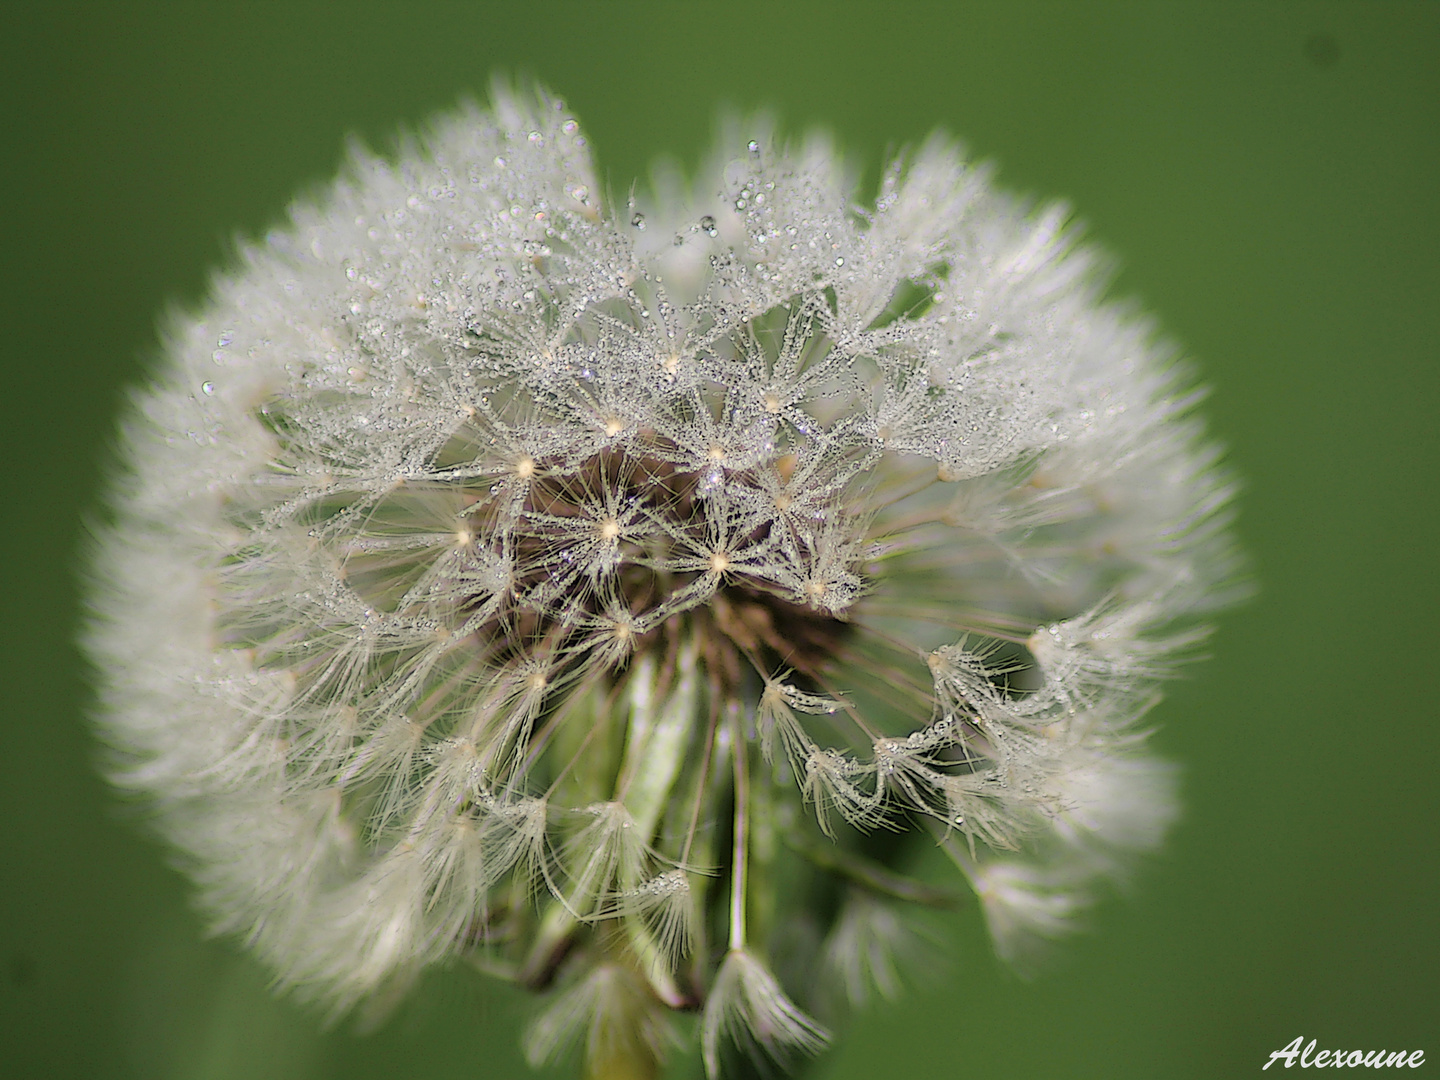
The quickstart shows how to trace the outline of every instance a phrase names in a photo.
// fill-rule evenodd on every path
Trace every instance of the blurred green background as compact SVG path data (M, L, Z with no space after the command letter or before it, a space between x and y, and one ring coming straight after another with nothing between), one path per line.
M1440 770L1436 544L1440 334L1440 5L1414 4L823 4L429 3L399 5L8 5L0 19L0 408L3 412L0 653L0 1070L7 1077L186 1079L525 1077L516 1042L526 1002L460 969L436 974L390 1026L370 1038L319 1030L312 1017L266 994L263 975L226 944L203 941L182 881L92 774L84 672L76 653L75 551L123 386L140 379L166 305L195 305L238 235L256 235L336 171L347 133L378 147L464 94L483 97L493 71L532 75L563 94L586 124L612 191L622 193L660 152L694 161L721 106L772 108L791 132L822 124L874 175L884 153L944 126L999 166L1008 187L1071 200L1123 267L1115 292L1139 298L1198 362L1214 390L1208 413L1247 482L1240 529L1261 583L1257 600L1222 621L1212 653L1154 714L1159 749L1185 766L1187 816L1165 850L1035 982L1021 982L996 964L973 909L950 920L946 962L903 1001L865 1014L814 1071L816 1077L1203 1078L1248 1076L1299 1033L1326 1047L1424 1049L1440 1069L1436 770Z

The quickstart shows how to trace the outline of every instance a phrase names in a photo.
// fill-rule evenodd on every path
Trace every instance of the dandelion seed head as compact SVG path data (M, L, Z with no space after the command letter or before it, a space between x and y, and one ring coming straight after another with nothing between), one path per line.
M783 1062L826 1039L765 960L786 927L817 919L781 881L775 837L826 856L798 861L816 883L871 891L828 923L818 953L855 1000L894 993L895 904L924 892L863 864L862 831L921 829L944 847L976 889L1002 955L1067 929L1095 883L1159 842L1174 813L1173 780L1136 733L1164 675L1204 634L1204 617L1236 596L1237 566L1226 530L1233 487L1197 419L1186 373L1148 328L1102 300L1095 259L1062 208L1034 208L999 191L945 139L936 137L886 168L874 204L860 206L839 157L823 137L787 145L763 125L722 132L713 155L687 182L665 174L622 204L606 198L577 121L549 97L498 92L491 108L445 116L395 161L358 155L334 187L243 254L202 311L171 326L161 371L126 420L113 520L95 546L89 651L105 677L102 720L117 784L152 799L161 831L186 854L215 928L243 935L286 985L343 1013L453 955L484 954L536 989L561 985L526 1046L533 1061L580 1040L593 1060L657 1060L669 1044L666 1010L703 1008L701 1043L712 1074L730 1042ZM775 916L759 931L746 918L754 897Z

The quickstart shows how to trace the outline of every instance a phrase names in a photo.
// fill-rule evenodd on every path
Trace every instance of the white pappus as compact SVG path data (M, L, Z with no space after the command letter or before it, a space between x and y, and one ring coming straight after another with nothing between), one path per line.
M215 929L241 936L286 986L338 1013L398 994L425 966L459 956L555 996L525 1043L537 1063L580 1042L592 1077L652 1077L674 1039L672 1016L697 1011L706 1069L722 1072L734 1047L783 1062L827 1039L776 952L839 972L852 998L894 993L898 908L936 893L905 877L867 833L915 831L944 846L980 897L1003 956L1069 927L1096 883L1160 840L1175 811L1170 768L1147 754L1139 725L1163 679L1234 592L1238 565L1226 530L1232 486L1194 413L1197 394L1147 323L1101 300L1102 275L1065 214L1006 196L940 136L892 164L867 202L824 138L786 146L761 122L728 131L689 183L669 172L625 201L604 199L579 125L555 98L497 91L492 108L445 116L393 161L359 155L336 184L242 256L197 314L174 321L154 382L133 396L106 520L93 541L89 652L102 676L100 719L116 784L151 801L159 829L182 853Z

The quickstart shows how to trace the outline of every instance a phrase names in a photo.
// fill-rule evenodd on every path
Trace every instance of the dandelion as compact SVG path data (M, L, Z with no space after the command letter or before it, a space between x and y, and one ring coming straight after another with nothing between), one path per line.
M525 1042L535 1063L581 1044L590 1077L653 1077L688 1011L712 1076L739 1050L785 1065L825 1044L807 971L822 971L854 1001L897 993L906 908L950 897L899 872L901 833L940 843L975 889L1004 956L1069 929L1101 881L1159 842L1174 812L1171 772L1147 754L1139 725L1163 679L1203 634L1203 618L1232 595L1236 566L1225 529L1231 488L1194 414L1195 392L1146 324L1100 301L1096 262L1061 209L1035 209L1002 193L940 137L889 166L873 201L862 202L824 139L786 147L762 124L726 135L690 185L667 173L627 202L604 201L580 127L556 99L498 92L493 109L448 116L394 162L360 156L333 188L243 255L200 314L174 323L156 382L133 397L108 522L96 531L89 651L103 675L101 718L115 783L151 802L159 830L182 851L215 929L242 936L285 986L338 1014L394 999L426 966L462 957L551 995Z

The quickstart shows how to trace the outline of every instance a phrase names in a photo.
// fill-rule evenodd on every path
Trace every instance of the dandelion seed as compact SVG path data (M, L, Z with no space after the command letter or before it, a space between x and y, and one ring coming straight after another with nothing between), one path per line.
M656 940L657 947L672 969L678 968L684 958L692 954L699 940L695 906L696 899L686 871L677 869L666 872L646 882L629 898L632 909L644 917Z
M821 960L827 975L833 976L848 1005L861 1008L877 995L884 1000L893 1000L900 994L902 982L901 968L919 950L913 932L893 908L861 890L852 890L824 945Z
M722 1039L732 1040L752 1055L763 1055L786 1066L796 1054L815 1054L826 1045L830 1036L825 1029L795 1006L763 963L746 951L732 948L723 961L706 1005L701 1027L701 1041L707 1076L716 1077L720 1074L720 1052Z
M667 1016L640 976L618 964L599 964L565 991L530 1025L523 1042L528 1063L537 1068L560 1059L575 1042L582 1040L591 1076L630 1075L629 1064L637 1060L659 1060L676 1040Z
M765 958L806 925L826 942L812 956L855 1001L895 992L903 903L937 895L873 861L862 831L918 832L943 846L975 889L1001 955L1023 959L1036 941L1068 931L1103 880L1161 841L1175 810L1171 772L1147 754L1139 726L1163 679L1204 633L1204 618L1237 595L1226 478L1195 414L1187 374L1139 323L1102 301L1094 260L1061 210L1034 210L1001 192L938 136L886 169L875 204L860 208L837 156L822 138L788 146L763 130L731 131L694 181L608 203L576 121L542 96L497 92L492 109L452 115L396 164L358 156L343 180L217 281L206 308L172 327L163 367L126 422L112 522L96 537L88 649L103 677L101 723L116 784L153 802L158 829L183 852L215 930L242 935L285 985L339 1013L393 1002L428 965L465 955L553 996L525 1039L532 1062L582 1042L591 1075L653 1075L671 1044L668 1013L700 1008L703 1058L714 1076L729 1045L784 1065L823 1046L809 985L784 986Z

